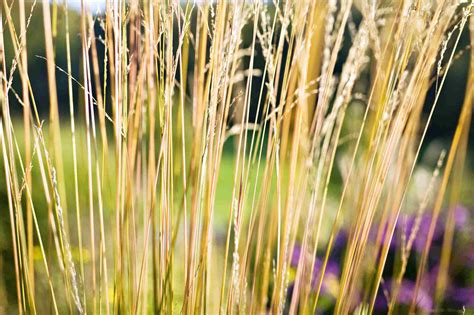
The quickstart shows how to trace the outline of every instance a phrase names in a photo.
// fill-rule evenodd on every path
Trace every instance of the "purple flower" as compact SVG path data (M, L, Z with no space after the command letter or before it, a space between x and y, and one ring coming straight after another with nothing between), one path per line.
M415 282L408 280L403 280L399 288L397 297L396 304L401 305L410 305L412 301L415 290ZM389 302L386 297L383 290L387 291L391 299L392 290L395 283L391 281L387 281L379 290L376 300L374 308L378 311L387 310ZM431 295L425 287L421 286L417 296L416 303L418 309L425 311L431 310L433 307L433 303Z
M340 230L336 236L334 243L334 250L342 250L346 246L348 237L348 234L346 230Z
M464 227L468 224L469 220L469 214L468 210L464 207L460 205L457 205L455 211L455 216L456 228L462 229Z
M323 283L322 282L321 292L323 295L326 294L331 284L337 283L338 281L340 270L338 261L335 261L330 259L326 266ZM306 259L307 268L311 258L310 255L304 255L302 247L298 244L295 244L291 257L290 266L296 269L301 259ZM314 263L312 276L311 279L311 285L312 289L315 289L319 282L321 274L323 262L320 258L316 258ZM303 257L300 256L303 255Z
M448 293L450 298L449 299L456 303L469 308L474 308L474 287L468 287L464 288L458 287L453 287L449 289Z
M455 234L452 257L449 270L449 279L446 289L443 303L450 307L465 306L469 308L474 308L474 288L469 281L465 284L463 280L467 278L466 267L469 273L474 263L474 244L470 235L470 212L462 206L456 206L454 214ZM440 253L446 226L447 208L441 212L435 226L427 266L428 270L424 275L415 302L418 311L431 311L434 306L433 298L435 294L434 290L437 286ZM402 235L405 239L405 246L412 236L412 255L416 257L416 253L420 254L424 251L433 217L432 211L428 211L417 218L416 215L401 216L396 223L393 237L390 243L390 252L393 253L402 246ZM326 300L326 307L335 301L337 297L344 250L348 243L348 230L342 229L336 235L327 265L322 283L320 296ZM398 289L395 303L399 312L405 310L412 302L415 291L415 281L413 273L413 260L410 259L407 268L407 272ZM384 292L388 294L388 300L393 297L395 286L394 280L389 280L379 287L375 304L375 312L387 312L389 303ZM312 253L303 253L302 247L298 244L294 246L291 258L291 266L297 269L300 258L305 260L305 266L309 268ZM312 278L302 280L310 282L314 291L320 280L324 255L318 255L314 262ZM380 231L378 226L374 225L370 232L369 241L375 242ZM383 226L380 237L380 242L386 242L388 233L387 226ZM389 255L387 263L387 270L393 269L393 255ZM362 296L359 292L355 292L354 299L360 302ZM417 266L415 258L415 272ZM384 272L384 277L388 276Z
M300 245L299 244L295 244L293 250L291 258L291 263L290 261L291 267L297 268L301 254L302 249Z
M322 284L321 290L323 294L329 291L330 282L334 280L338 281L340 271L338 262L333 261L329 260L326 266L324 277ZM323 261L317 258L315 264L313 271L312 280L312 289L316 289L320 279L323 265Z
M404 232L407 242L412 233L416 233L412 249L419 253L423 251L428 238L429 231L432 219L431 213L426 213L421 216L418 223L416 216L411 216L407 218L400 218L397 223L394 237L392 238L391 248L393 248L401 245L401 236ZM455 228L459 230L463 229L469 223L469 213L465 207L457 206L455 210ZM446 211L443 211L441 216L437 219L432 241L434 243L441 243L444 234L446 218L445 217ZM418 230L414 232L415 225L418 224Z

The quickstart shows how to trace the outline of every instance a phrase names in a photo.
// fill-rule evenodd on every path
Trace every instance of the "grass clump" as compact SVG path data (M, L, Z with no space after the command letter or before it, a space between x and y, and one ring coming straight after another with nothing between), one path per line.
M0 269L11 270L15 280L6 284L5 312L32 313L282 313L316 313L426 312L469 305L450 280L455 264L453 243L470 222L459 225L460 203L464 185L474 90L474 57L470 48L459 47L467 33L471 44L474 36L473 3L469 1L285 1L276 3L233 1L205 2L106 0L103 11L95 14L83 0L79 12L71 11L68 2L3 1L0 25L1 102L0 131L2 158L1 205L8 217L9 233L2 233L10 259L0 258ZM448 145L436 152L434 162L421 163L431 122L437 111L452 64L471 53L462 109ZM44 55L29 54L30 34L37 32L29 24L41 12ZM44 63L42 78L48 82L47 99L37 96L29 65ZM470 238L463 239L471 251Z

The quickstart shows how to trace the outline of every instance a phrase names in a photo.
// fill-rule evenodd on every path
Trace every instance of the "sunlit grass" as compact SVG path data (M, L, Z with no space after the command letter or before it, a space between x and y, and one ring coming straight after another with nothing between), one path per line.
M202 3L174 1L108 0L103 15L95 16L83 2L79 16L69 10L67 2L3 1L0 22L0 61L2 82L0 128L1 172L0 184L1 202L10 230L0 235L8 241L8 261L2 259L16 280L0 286L12 291L5 305L7 312L121 314L168 313L204 314L227 313L374 313L379 298L386 294L386 312L425 312L445 306L456 225L457 206L470 179L464 177L474 94L474 51L458 47L463 33L469 33L471 44L474 38L473 3L468 1L284 1L280 3L225 1ZM450 70L460 51L471 53L464 103L450 145L436 151L430 161L420 167L425 139ZM30 17L41 11L45 55L33 57L27 52ZM432 244L441 220L444 233L433 291L425 290ZM44 80L48 81L47 100L36 98L27 66L41 61L45 66ZM414 217L410 232L400 234L400 226L409 215ZM403 293L408 265L412 282L408 298ZM67 89L67 103L61 105L57 97L61 88ZM23 113L23 119L11 113L17 103ZM64 54L65 65L57 65L58 51ZM398 237L402 239L394 255L391 251ZM391 274L390 288L385 287L386 275ZM60 78L66 78L67 84L59 85ZM78 65L79 76L71 75ZM22 88L14 90L12 81ZM413 245L423 237L424 243Z

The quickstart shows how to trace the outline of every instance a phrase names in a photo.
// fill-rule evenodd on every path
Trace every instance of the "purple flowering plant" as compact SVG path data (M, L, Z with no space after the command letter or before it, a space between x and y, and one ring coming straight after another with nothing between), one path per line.
M428 212L420 216L412 215L403 216L396 224L394 235L391 240L389 254L383 274L382 283L378 290L374 306L374 312L382 314L389 312L402 313L408 312L409 305L414 301L417 310L422 313L443 312L453 312L467 310L474 310L474 242L471 237L473 231L470 210L462 206L456 206L454 213L454 245L449 266L449 280L445 287L440 301L435 302L436 288L440 275L438 270L446 225L446 216L440 217L436 225L432 240L428 265L418 290L416 288L417 260L421 254L426 244L432 217ZM337 235L332 251L325 269L318 304L318 313L332 313L339 293L339 281L341 274L344 253L348 240L348 230L341 229ZM404 273L400 275L400 251L404 240L408 239L412 235L413 243L407 265L404 269ZM322 272L322 261L318 256L314 263L311 279L311 290L315 291ZM293 249L291 260L291 268L296 269L300 259L304 259L301 246L297 243ZM362 292L358 292L352 302L354 311L362 301ZM291 301L294 282L290 282L287 297ZM370 238L372 242L376 241L376 230L374 227ZM383 233L382 240L385 236L386 228Z

